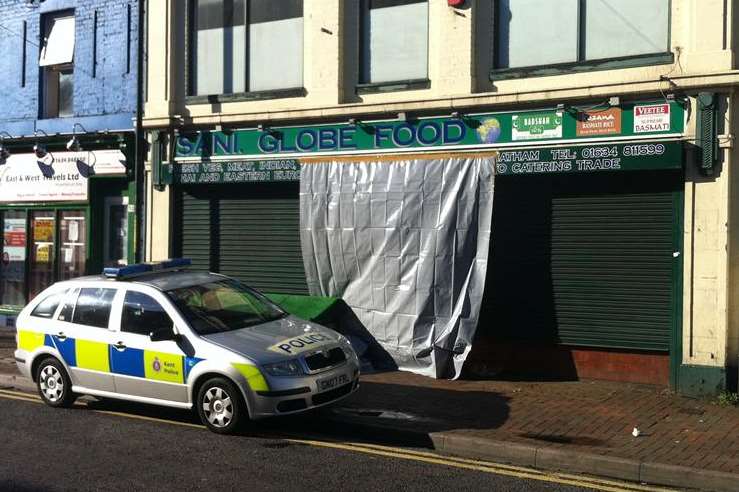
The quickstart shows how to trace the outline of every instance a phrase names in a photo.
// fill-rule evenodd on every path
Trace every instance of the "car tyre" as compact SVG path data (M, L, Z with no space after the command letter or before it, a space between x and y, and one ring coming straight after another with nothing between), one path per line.
M196 403L199 416L203 424L210 430L219 434L230 434L236 432L244 420L248 419L245 404L238 389L230 380L220 377L215 377L206 381L199 389Z
M43 401L48 405L52 407L71 407L78 396L72 392L72 386L71 381L63 365L56 358L48 357L43 360L38 364L36 374L37 389Z

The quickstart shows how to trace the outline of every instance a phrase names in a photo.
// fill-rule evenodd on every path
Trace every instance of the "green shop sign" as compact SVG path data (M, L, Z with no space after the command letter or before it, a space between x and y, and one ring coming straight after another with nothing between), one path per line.
M169 184L241 183L258 182L299 181L300 177L300 166L297 160L291 159L281 159L277 160L199 162L189 163L166 164L162 166L163 173L162 178L164 183Z
M615 144L603 144L584 146L562 147L550 147L501 151L496 161L496 175L521 175L567 173L584 173L602 171L622 171L678 169L682 168L682 145L679 141L666 142Z
M322 153L328 154L446 147L460 149L538 141L551 144L560 141L572 141L602 138L656 137L683 134L685 111L681 103L660 101L624 105L620 107L583 110L569 109L558 111L515 112L466 115L460 117L422 118L407 121L395 120L324 125L204 132L180 135L176 142L176 158L180 160L207 160L214 158L264 159L283 155L293 157L307 154Z

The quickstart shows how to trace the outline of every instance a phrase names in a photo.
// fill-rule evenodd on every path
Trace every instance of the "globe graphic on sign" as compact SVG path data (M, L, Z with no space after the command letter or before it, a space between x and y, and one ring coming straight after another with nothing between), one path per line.
M477 129L478 137L481 143L491 144L497 142L501 134L501 129L500 122L495 118L489 118L491 119L482 120L480 125Z

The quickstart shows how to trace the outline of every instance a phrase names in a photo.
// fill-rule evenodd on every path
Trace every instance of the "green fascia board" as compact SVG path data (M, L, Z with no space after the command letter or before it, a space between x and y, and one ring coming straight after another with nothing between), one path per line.
M312 296L274 293L264 293L268 298L280 306L290 314L306 320L312 321L320 318L330 310L340 299L334 297Z
M0 315L18 315L23 308L23 306L6 305L2 305L1 307L0 305Z

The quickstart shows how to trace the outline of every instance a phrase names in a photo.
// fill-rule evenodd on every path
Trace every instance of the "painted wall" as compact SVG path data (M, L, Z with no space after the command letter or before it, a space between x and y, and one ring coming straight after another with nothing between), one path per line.
M739 349L739 179L733 168L739 156L735 143L737 106L734 88L739 83L736 56L739 17L734 13L735 3L721 0L671 0L670 48L675 61L660 65L498 80L491 82L488 77L492 62L493 18L489 0L468 0L462 9L451 9L445 0L430 0L429 89L358 95L353 90L357 79L356 47L358 42L355 0L305 0L305 97L193 105L186 100L184 73L185 54L184 1L160 0L149 5L149 69L145 124L153 128L176 124L256 126L261 121L345 121L350 116L420 111L447 114L454 110L488 110L554 106L558 102L599 101L611 96L626 98L654 97L672 91L693 96L701 91L712 91L724 94L721 129L722 165L720 174L710 180L695 174L689 161L685 187L683 270L683 348L684 380L693 382L697 393L725 376L725 366L736 366ZM169 229L155 212L152 222L149 254L154 260L168 255ZM169 211L169 190L155 193L155 211ZM694 138L695 114L690 119L686 139L689 144Z
M74 122L82 124L88 132L133 129L132 119L136 108L136 72L138 25L138 2L134 0L42 0L30 8L24 0L0 0L0 54L0 73L4 73L0 80L0 129L16 136L33 135L34 126L49 133L71 133ZM74 63L74 117L51 119L39 119L40 70L38 64L42 14L74 8L76 33ZM94 14L96 10L98 15L96 52L97 62L94 68ZM23 21L27 22L26 55L23 61ZM25 85L22 85L22 72L25 66ZM128 9L131 13L129 26Z

